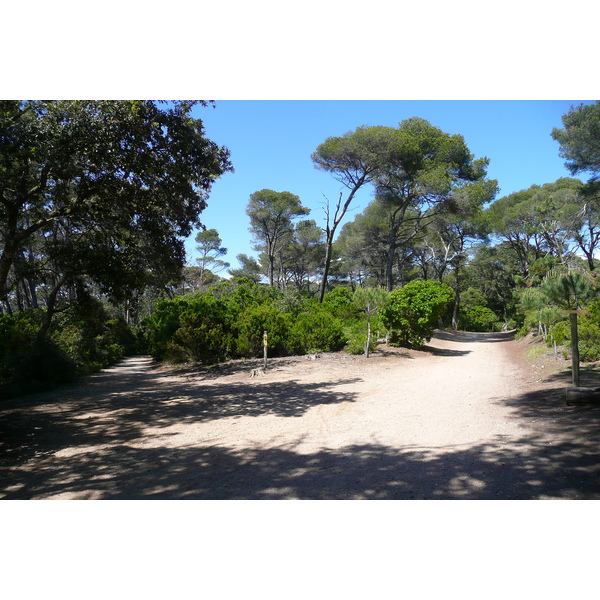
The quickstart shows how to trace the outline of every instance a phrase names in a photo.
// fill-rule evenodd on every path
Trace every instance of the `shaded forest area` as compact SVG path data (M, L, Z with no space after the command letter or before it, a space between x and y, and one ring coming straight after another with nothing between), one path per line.
M260 190L251 195L246 206L256 257L238 255L239 268L231 269L217 229L202 228L201 219L214 180L233 169L227 149L206 138L201 119L192 117L193 107L204 102L99 101L1 101L0 110L0 392L4 397L43 389L99 369L128 354L149 353L160 360L216 362L230 358L263 355L263 331L268 330L270 356L343 349L368 354L382 337L394 344L416 347L428 340L435 326L474 331L518 330L521 335L533 330L544 342L569 348L570 332L566 310L588 309L580 319L580 359L600 360L600 311L595 258L600 240L600 198L597 179L600 166L600 103L575 107L563 116L563 127L549 131L572 176L498 198L498 182L487 177L488 158L474 158L462 136L446 133L417 116L392 127L364 127L324 141L311 156L315 167L331 174L345 189L335 204L325 206L325 226L319 226L299 197L288 191ZM360 188L371 188L374 198L363 212L342 224ZM196 227L198 258L195 265L186 264L184 241Z

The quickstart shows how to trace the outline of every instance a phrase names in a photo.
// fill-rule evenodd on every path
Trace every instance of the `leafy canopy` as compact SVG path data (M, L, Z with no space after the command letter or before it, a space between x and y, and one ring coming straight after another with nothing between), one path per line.
M183 240L197 226L214 180L231 168L228 151L205 137L202 122L190 114L195 102L160 103L149 101L0 101L0 298L5 297L11 290L11 273L21 253L34 242L38 243L37 253L44 260L38 265L39 277L47 276L59 281L86 276L96 282L101 291L117 297L144 286L152 273L170 272L182 267L185 254Z
M560 156L566 160L565 165L573 175L582 172L590 172L592 176L591 181L597 181L600 176L600 100L594 104L586 105L582 104L576 107L572 107L562 118L564 128L553 128L551 135L560 145Z

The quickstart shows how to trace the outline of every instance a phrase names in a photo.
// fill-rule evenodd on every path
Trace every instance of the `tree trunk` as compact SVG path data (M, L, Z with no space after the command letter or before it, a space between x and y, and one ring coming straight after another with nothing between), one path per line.
M452 327L454 331L458 330L458 318L460 307L460 295L458 268L458 264L455 271L455 286L454 290L455 294L455 301L453 310L452 321Z
M319 291L319 295L318 300L321 304L323 301L326 289L329 270L330 266L332 250L332 244L333 242L332 235L328 235L326 246L326 251L324 269Z
M455 301L452 318L452 327L454 331L458 330L458 316L460 305L460 295L458 290L459 289L455 290Z
M577 314L572 312L569 316L570 317L571 333L572 370L572 382L574 387L579 387L579 365L580 361L578 343L578 333Z
M365 181L365 177L361 177L355 184L343 206L341 206L342 194L340 191L340 197L334 215L333 224L330 229L329 222L329 210L327 209L326 247L326 252L324 270L319 293L319 303L323 303L330 265L332 252L332 247L333 241L337 227L344 216L357 191L358 191Z
M393 266L394 256L396 251L396 247L395 243L391 241L391 234L387 252L386 269L385 277L386 285L386 290L389 294L393 289Z
M50 327L53 316L55 314L56 302L58 293L65 282L67 278L62 278L57 282L49 295L46 303L47 307L45 316L40 329L37 334L36 343L42 343L45 339Z
M274 256L270 254L269 253L268 259L269 263L268 264L268 273L269 285L272 286L274 285Z

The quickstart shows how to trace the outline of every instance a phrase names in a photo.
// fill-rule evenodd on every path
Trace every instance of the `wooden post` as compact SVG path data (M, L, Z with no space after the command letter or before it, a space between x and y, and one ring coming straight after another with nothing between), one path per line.
M263 339L264 353L264 367L266 370L267 366L267 356L268 344L267 331L264 331Z
M580 364L578 342L578 332L577 313L573 312L569 314L570 319L571 333L572 366L572 379L573 387L579 387L579 368Z
M572 366L572 379L573 387L579 387L579 373L580 361L578 341L578 329L577 314L589 314L589 310L585 309L577 309L575 310L563 310L563 314L569 314L571 333Z

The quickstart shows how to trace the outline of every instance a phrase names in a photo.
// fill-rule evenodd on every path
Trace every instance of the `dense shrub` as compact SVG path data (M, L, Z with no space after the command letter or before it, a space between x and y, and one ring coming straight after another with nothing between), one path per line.
M71 307L69 311L59 314L54 320L50 337L53 342L62 349L74 364L78 373L86 373L95 372L108 365L112 364L124 356L136 353L138 348L136 337L123 319L117 318L111 319L106 309L99 301L89 297L82 297L79 303Z
M40 338L39 333L45 318L45 309L31 310L17 313L12 316L0 315L0 393L5 396L46 390L55 385L71 381L78 375L97 371L111 364L126 355L135 353L139 350L138 338L122 319L111 318L102 302L81 293L76 304L70 305L69 310L56 314L46 335Z
M417 347L422 345L431 338L438 319L444 312L448 303L453 299L454 295L450 287L446 284L433 281L416 280L399 289L390 292L387 303L380 311L381 316L391 327L390 343L397 345Z
M228 325L226 305L209 294L193 298L179 316L179 326L168 346L170 359L183 362L189 360L211 363L223 361L231 356L233 352L234 340Z
M210 294L196 294L196 295L160 301L157 305L157 309L145 322L150 353L158 360L170 360L176 362L194 361L217 362L227 359L234 351L234 340L229 325L229 316L230 308L226 302L217 298Z
M239 317L239 323L233 324L238 331L236 347L237 354L244 357L259 357L263 355L263 337L264 331L268 331L268 356L282 356L293 352L293 345L291 333L291 320L289 316L281 312L274 306L267 304L247 308Z
M366 347L368 336L364 333L355 333L351 335L344 350L348 353L354 355L360 355L365 354ZM377 341L375 337L371 337L369 348L369 353L375 350L377 346Z
M162 300L157 303L155 312L143 322L149 353L158 360L164 360L168 358L169 345L180 326L180 319L181 315L188 307L188 300L181 297L171 300Z
M463 316L463 328L468 331L479 332L487 332L494 331L496 322L498 321L497 315L489 308L482 306L472 306Z
M579 342L579 353L581 361L596 361L600 360L600 324L596 321L584 315L579 320L578 332Z
M301 353L319 351L334 351L342 349L346 343L346 339L342 322L325 310L316 309L310 312L301 313L294 321L292 328L293 349L295 353Z
M0 315L0 368L5 377L8 378L12 368L10 365L13 361L16 353L22 349L31 346L41 325L43 313L41 310L35 311L30 311L17 313L13 316L5 315Z
M313 300L307 299L295 293L282 293L267 287L245 282L239 283L226 282L206 293L160 301L155 313L144 322L151 354L159 360L216 362L234 357L261 357L263 353L263 340L264 330L268 332L268 356L281 356L319 350L324 351L341 349L346 341L341 321Z
M237 278L239 279L227 280L222 282L210 289L209 293L216 298L224 302L229 306L235 306L241 310L253 306L272 303L283 298L283 293L273 287L265 285L257 284L250 280L245 278Z
M600 360L600 324L594 315L580 315L578 318L578 326L579 350L580 360L587 362L596 361ZM560 321L551 327L547 340L549 344L555 343L559 345L571 346L571 331L569 321Z
M275 299L274 304L281 312L292 315L294 317L310 308L318 308L319 305L316 299L306 297L301 293L294 289L285 289L280 297Z
M37 340L37 336L43 317L42 309L17 313L13 316L0 315L0 398L5 398L21 394L39 391L72 380L76 371L75 366L62 349L50 340Z
M338 287L325 294L322 304L322 307L329 311L333 315L339 318L345 319L355 317L359 312L354 302L354 295L347 287Z

